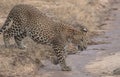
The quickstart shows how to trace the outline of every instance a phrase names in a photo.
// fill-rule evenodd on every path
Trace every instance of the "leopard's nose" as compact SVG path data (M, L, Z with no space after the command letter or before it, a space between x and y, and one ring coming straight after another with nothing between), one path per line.
M80 47L80 45L78 45L78 50L83 51L83 48Z
M81 47L79 44L78 46L78 50L82 51L87 49L87 47Z

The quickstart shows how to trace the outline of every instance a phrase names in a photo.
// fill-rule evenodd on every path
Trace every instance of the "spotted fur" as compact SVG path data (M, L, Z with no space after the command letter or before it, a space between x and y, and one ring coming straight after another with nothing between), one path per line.
M6 20L6 21L3 26L0 30L0 34L3 33L4 42L6 47L9 47L10 43L9 44L10 37L14 37L16 43L20 49L24 49L26 47L22 44L22 40L26 37L28 36L29 37L34 41L39 44L44 44L49 45L53 48L54 52L57 57L58 62L60 65L62 70L65 71L70 71L71 69L70 67L66 65L66 63L64 55L65 51L64 48L67 42L71 42L79 46L77 47L81 49L79 50L83 50L86 49L87 43L84 37L86 34L87 30L85 28L81 27L80 26L80 30L72 27L72 26L58 22L53 21L52 19L48 17L44 14L41 12L36 8L30 5L22 4L21 4L13 7L13 8L10 12ZM81 36L82 35L84 36ZM55 63L56 65L56 62Z

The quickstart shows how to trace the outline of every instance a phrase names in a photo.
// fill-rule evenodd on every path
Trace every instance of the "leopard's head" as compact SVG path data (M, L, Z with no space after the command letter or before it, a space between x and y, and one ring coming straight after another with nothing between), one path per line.
M87 47L88 37L87 36L88 30L85 26L81 26L81 25L77 28L70 28L68 29L68 33L70 33L70 35L68 39L68 41L74 44L78 47L78 50L82 51L86 49Z

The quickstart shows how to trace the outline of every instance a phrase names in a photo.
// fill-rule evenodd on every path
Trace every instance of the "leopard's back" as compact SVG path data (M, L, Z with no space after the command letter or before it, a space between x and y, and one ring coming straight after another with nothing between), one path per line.
M14 6L12 10L10 12L6 20L6 21L3 26L0 30L0 33L4 32L3 33L5 34L6 32L6 35L9 31L10 38L12 36L16 36L26 33L26 36L30 36L34 41L39 42L44 41L45 40L41 37L43 37L46 39L45 42L49 41L49 37L51 39L54 34L55 36L54 32L55 33L53 29L55 23L48 17L43 13L36 8L30 5L22 4ZM40 34L41 36L40 38L39 36ZM39 39L41 40L38 40Z

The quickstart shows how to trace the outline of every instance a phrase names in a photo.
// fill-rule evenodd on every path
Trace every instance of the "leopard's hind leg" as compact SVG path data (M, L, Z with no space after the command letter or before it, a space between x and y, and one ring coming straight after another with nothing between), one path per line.
M10 41L10 38L14 35L12 34L10 29L9 29L7 30L3 33L3 37L4 43L6 48L9 48L10 44L9 39Z
M25 49L27 47L25 46L24 45L22 41L26 36L26 32L24 32L18 35L14 36L15 41L19 49Z
M2 33L3 31L3 38L5 46L6 47L8 48L10 44L9 41L12 36L13 36L13 32L11 26L12 26L14 22L13 21L9 16L0 30Z

